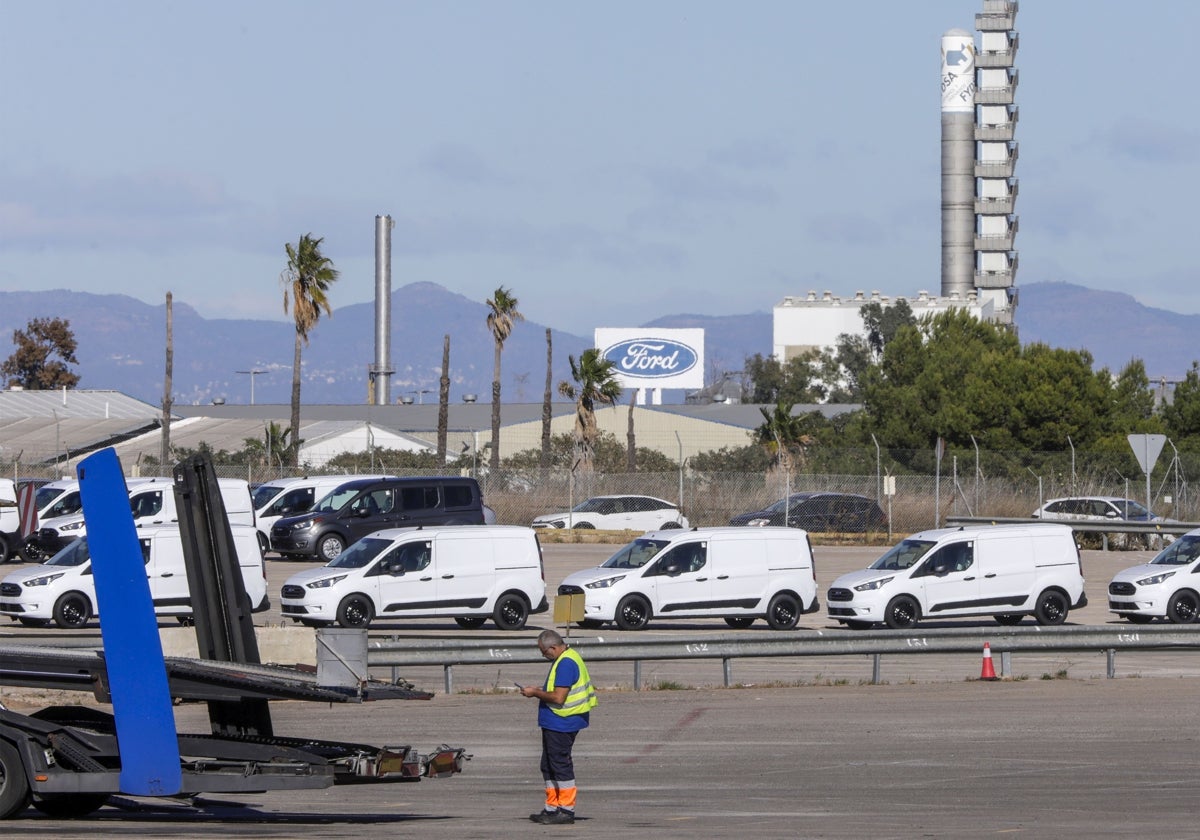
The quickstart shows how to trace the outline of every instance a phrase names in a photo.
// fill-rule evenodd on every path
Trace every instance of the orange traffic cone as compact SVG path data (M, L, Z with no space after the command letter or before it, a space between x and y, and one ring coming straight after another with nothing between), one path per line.
M989 642L985 642L983 652L982 668L980 680L989 680L994 681L998 679L994 669Z

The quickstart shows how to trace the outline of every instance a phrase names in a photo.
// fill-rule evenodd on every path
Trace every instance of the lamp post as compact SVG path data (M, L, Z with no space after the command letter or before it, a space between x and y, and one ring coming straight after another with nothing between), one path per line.
M243 370L235 371L236 374L250 375L250 405L255 405L255 377L260 374L267 373L267 370L257 369L252 369L248 370Z
M433 389L418 389L407 392L417 396L417 401L418 405L423 404L423 395L427 393L433 393Z

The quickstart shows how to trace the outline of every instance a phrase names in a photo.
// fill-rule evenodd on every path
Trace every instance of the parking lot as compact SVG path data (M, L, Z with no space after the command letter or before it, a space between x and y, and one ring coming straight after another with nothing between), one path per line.
M541 828L526 821L541 798L534 707L508 686L544 676L544 665L456 669L456 694L442 694L440 668L419 669L399 675L437 693L432 700L328 707L296 703L273 704L277 732L375 743L466 746L474 757L461 777L403 785L341 787L325 791L203 798L192 803L121 799L83 823L54 822L33 813L9 825L22 836L228 836L333 838L374 831L429 837L488 837L527 831L566 831L579 837L652 832L655 837L961 837L1045 833L1066 837L1128 836L1133 833L1175 837L1195 836L1188 790L1200 781L1192 760L1197 713L1191 693L1200 669L1194 652L1140 655L1112 680L1103 679L1104 657L1017 658L1013 681L979 682L977 657L915 656L888 658L883 685L867 685L871 664L862 656L811 661L734 661L736 688L722 689L719 662L647 663L646 691L632 692L628 664L607 662L591 669L603 695L592 726L579 740L580 819L572 829ZM1151 557L1149 552L1083 552L1090 605L1069 618L1072 623L1109 623L1103 591L1113 573ZM528 639L551 623L544 613L518 633L461 630L450 621L385 623L372 632L414 637ZM572 571L599 563L613 546L548 544L545 551L548 590ZM882 548L816 547L821 593L836 576L869 563ZM0 628L4 636L86 645L98 631L29 630L12 625ZM721 621L652 624L647 634L689 635L732 632ZM180 727L195 732L208 726L203 705L177 707ZM272 599L287 576L309 564L268 561ZM822 613L803 616L800 633L833 626ZM277 607L256 617L263 626L281 623ZM2 689L5 703L22 702L17 693ZM760 622L743 633L773 633Z

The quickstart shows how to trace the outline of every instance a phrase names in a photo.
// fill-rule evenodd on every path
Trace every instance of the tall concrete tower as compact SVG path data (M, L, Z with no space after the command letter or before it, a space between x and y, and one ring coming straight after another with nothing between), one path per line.
M1014 65L1019 35L1014 29L1018 3L1014 0L984 0L982 13L976 15L976 28L980 34L980 47L976 56L977 77L975 138L977 145L975 211L977 215L977 235L975 241L975 283L981 304L992 307L994 321L1012 325L1017 299L1015 281L1017 258L1014 242L1018 227L1014 207L1017 194L1017 179L1013 176L1019 151L1014 135L1018 112L1014 102L1018 76Z
M941 194L942 246L941 275L941 295L965 300L975 285L975 205L975 47L974 36L962 29L951 29L941 37L941 165L942 171Z
M375 220L375 361L368 366L368 404L387 405L390 401L390 381L393 373L390 349L391 310L391 233L394 223L390 215L376 215Z

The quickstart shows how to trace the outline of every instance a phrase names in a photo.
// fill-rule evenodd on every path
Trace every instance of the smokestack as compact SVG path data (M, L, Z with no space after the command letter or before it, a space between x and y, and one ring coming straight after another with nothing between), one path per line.
M941 195L942 233L941 292L945 298L955 294L964 300L974 288L975 257L974 252L975 217L974 209L975 187L974 169L975 155L974 133L975 113L975 45L973 35L961 29L951 29L941 37L941 162L942 172Z
M393 372L390 357L391 285L391 233L394 223L390 215L375 216L375 361L371 368L373 380L372 403L385 406L390 403L390 377Z

